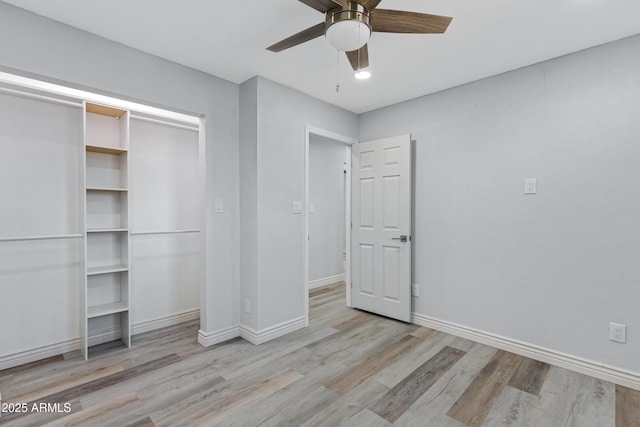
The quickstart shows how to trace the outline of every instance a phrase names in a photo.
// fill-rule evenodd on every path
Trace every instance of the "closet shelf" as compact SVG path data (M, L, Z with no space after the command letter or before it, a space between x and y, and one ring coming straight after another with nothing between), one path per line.
M93 318L113 314L120 313L128 311L128 305L122 302L117 302L115 303L105 304L96 306L92 306L88 307L87 312L87 318Z
M101 233L120 232L126 232L129 230L126 228L96 228L92 229L86 229L87 233Z
M128 271L128 266L124 265L112 265L114 266L109 266L91 267L87 268L87 275L91 276L92 275L96 275L105 274Z
M114 147L103 146L91 145L86 145L86 150L88 151L109 154L115 154L117 155L122 154L127 152L127 150L122 148Z
M87 187L86 190L89 191L111 192L127 192L128 190L129 189L123 188L119 188L99 187Z

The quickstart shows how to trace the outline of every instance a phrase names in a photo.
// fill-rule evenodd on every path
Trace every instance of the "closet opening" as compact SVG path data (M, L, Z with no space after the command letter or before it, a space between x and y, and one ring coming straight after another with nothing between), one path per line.
M204 123L202 118L0 72L0 134L5 155L0 157L0 175L12 184L0 187L3 208L0 217L0 282L13 289L11 298L0 298L0 309L6 322L21 326L5 335L0 345L0 370L77 350L88 356L89 348L119 340L128 347L135 335L188 321L198 322L201 296L204 291L204 161Z

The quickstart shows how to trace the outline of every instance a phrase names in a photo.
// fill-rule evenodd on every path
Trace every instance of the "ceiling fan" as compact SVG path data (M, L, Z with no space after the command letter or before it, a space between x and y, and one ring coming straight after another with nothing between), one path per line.
M369 63L367 43L372 32L431 34L444 33L452 19L451 17L404 11L376 9L381 0L360 0L356 1L338 0L298 0L303 3L326 15L325 21L300 32L266 48L273 52L279 52L324 35L333 47L340 51L344 51L352 67L356 71L367 68Z

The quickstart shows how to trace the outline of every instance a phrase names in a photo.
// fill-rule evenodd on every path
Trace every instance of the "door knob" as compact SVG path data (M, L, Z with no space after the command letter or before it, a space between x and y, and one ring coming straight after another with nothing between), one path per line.
M394 238L391 239L394 240L400 240L400 242L407 242L408 240L408 236L406 235L400 235L400 237Z

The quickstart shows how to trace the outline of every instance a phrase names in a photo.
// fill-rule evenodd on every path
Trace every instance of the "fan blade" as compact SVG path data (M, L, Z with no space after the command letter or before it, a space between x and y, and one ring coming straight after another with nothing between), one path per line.
M377 7L381 1L382 0L364 0L359 3L369 11L371 11Z
M372 30L376 32L399 33L444 33L452 19L451 17L403 11L377 9L371 12L371 22Z
M342 6L342 2L338 0L334 1L335 0L299 0L299 1L312 8L320 12L325 13L329 10Z
M303 43L318 37L325 34L325 23L323 22L300 32L268 47L267 50L274 52L278 52L292 47Z
M358 50L349 52L345 52L348 59L354 71L361 69L367 68L369 65L368 48L366 44Z

